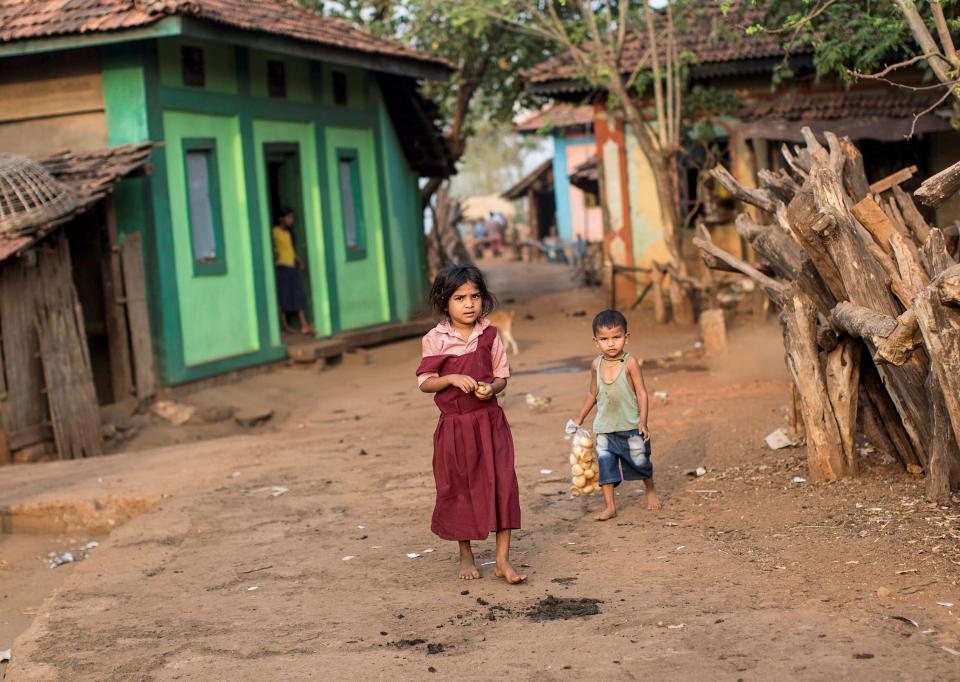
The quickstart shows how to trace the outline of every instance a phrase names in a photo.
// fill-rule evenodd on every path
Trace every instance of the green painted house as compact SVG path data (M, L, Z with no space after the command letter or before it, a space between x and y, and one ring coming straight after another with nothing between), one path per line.
M62 0L40 1L0 0L0 150L38 156L66 148L77 152L154 141L151 176L123 181L115 192L115 219L119 235L141 232L154 354L161 383L176 384L285 357L274 279L271 227L281 205L295 210L295 243L305 266L301 276L308 299L308 316L320 337L411 320L422 306L426 285L419 178L450 175L452 166L436 124L436 108L418 94L417 81L449 77L448 63L279 0Z

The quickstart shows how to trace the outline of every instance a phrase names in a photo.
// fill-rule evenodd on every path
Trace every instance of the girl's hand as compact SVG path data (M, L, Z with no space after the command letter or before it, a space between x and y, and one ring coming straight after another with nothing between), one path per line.
M477 390L475 391L475 395L478 399L483 400L490 400L494 395L493 387L489 384L483 382L479 382Z
M455 374L447 376L450 385L458 388L465 393L470 393L475 391L479 384L474 378L467 375Z

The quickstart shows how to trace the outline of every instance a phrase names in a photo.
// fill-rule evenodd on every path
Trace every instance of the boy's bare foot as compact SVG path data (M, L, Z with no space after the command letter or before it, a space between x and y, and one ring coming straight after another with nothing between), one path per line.
M647 504L647 509L650 511L657 511L661 510L662 506L661 502L655 491L650 490L646 492Z
M523 582L527 579L526 575L518 574L508 560L499 560L496 562L495 575L498 577L502 577L510 584L518 584Z
M614 518L617 516L617 512L615 508L607 507L599 514L595 517L595 521L599 521L600 522L609 520Z

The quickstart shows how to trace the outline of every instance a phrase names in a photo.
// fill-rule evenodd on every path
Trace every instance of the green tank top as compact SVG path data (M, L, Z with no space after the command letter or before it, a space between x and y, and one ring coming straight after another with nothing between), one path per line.
M604 356L599 356L596 373L597 389L597 412L593 427L594 432L600 434L634 430L638 428L640 420L639 407L635 391L632 389L626 373L626 363L628 355L624 354L623 360L615 379L609 384L603 381L601 370Z

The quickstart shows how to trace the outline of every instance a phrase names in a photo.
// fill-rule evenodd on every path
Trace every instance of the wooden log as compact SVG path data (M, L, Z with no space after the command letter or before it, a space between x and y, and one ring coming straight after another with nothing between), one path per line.
M778 226L759 226L747 213L741 213L736 219L736 230L772 268L780 278L791 280L796 279L802 267L802 250L798 243Z
M890 438L884 425L870 400L864 387L861 382L858 406L863 434L870 445L880 452L888 455L897 459L897 450Z
M726 351L726 333L724 313L723 309L710 309L702 312L699 321L704 350L707 355L723 355Z
M839 142L844 154L845 160L843 171L843 179L845 187L855 202L861 201L870 195L870 189L865 170L862 155L848 137L842 137Z
M855 449L856 421L859 390L860 345L858 341L848 338L840 343L826 355L825 372L827 392L836 421L841 439L844 462L842 470L837 472L838 476L856 475L858 471Z
M849 464L845 456L843 440L833 409L816 342L816 310L812 301L805 294L791 289L783 298L784 343L786 348L788 369L798 390L807 437L807 454L810 476L815 481L830 481L849 474Z
M951 491L956 490L960 481L960 448L952 428L943 388L940 384L937 373L931 372L927 380L928 391L931 396L930 427L931 439L928 450L929 454L925 495L928 500L937 504L950 504Z
M776 305L781 306L786 289L784 284L762 273L756 268L718 247L713 243L709 233L704 226L700 225L698 229L699 236L694 238L693 242L700 250L737 271L749 277L762 287L769 297Z
M917 172L917 166L913 165L900 170L870 185L870 190L877 194L881 194L892 187L908 180Z
M781 169L776 173L768 169L760 169L757 174L761 187L777 199L785 203L790 201L793 197L801 188L785 170Z
M925 180L913 194L925 205L932 208L937 208L960 189L960 161Z
M795 443L805 439L806 435L799 392L797 388L796 384L791 383L791 399L788 414L788 427L792 438Z
M894 454L898 457L905 468L909 465L926 466L925 450L918 452L914 446L914 441L904 426L896 407L885 387L878 371L877 367L871 359L869 350L864 346L861 364L861 383L887 434L894 447Z
M871 235L877 244L887 253L892 255L892 249L889 243L890 237L897 231L884 211L871 196L867 196L852 207L851 211L860 223Z
M930 230L929 235L920 251L921 260L928 275L931 279L935 278L957 262L948 254L943 232L935 228Z
M735 179L727 169L721 165L716 165L710 171L710 175L718 182L737 200L757 207L770 213L775 212L776 202L769 192L763 189L745 187Z
M904 364L911 354L922 342L915 315L910 309L897 318L893 318L845 301L837 304L831 313L831 322L837 327L851 336L869 341L870 345L875 348L873 359L876 363Z
M913 237L908 228L893 197L888 196L884 205L883 209L896 230L902 236L907 239L912 241Z
M800 161L791 151L787 144L783 144L781 147L781 154L788 165L801 179L801 181L805 181L808 176L809 167L805 168L802 165Z
M847 298L846 292L842 278L828 251L818 237L814 227L822 218L811 191L805 190L795 196L786 209L786 221L833 297L837 300L843 300Z
M896 185L892 187L892 191L900 210L902 216L906 225L911 231L917 244L923 244L927 239L931 229L915 205L910 195L902 190L900 187Z
M915 298L913 307L930 361L931 371L936 373L946 411L955 434L960 434L960 312L942 305L936 284L920 289ZM960 265L954 267L960 273Z
M693 302L691 296L692 292L682 286L680 281L675 277L671 275L668 281L667 291L670 303L672 321L681 325L693 325L696 320Z
M862 248L863 240L858 234L852 217L847 210L841 182L837 174L827 168L816 168L811 173L809 182L818 208L832 219L818 226L818 234L842 276L847 293L847 298L850 302L891 317L900 316L901 307L886 285L883 267ZM925 454L928 401L924 386L927 369L925 359L915 352L902 366L881 365L879 371L916 450ZM876 346L870 346L871 353L876 353ZM893 241L898 243L899 235L894 235Z
M960 273L956 266L952 266L939 275L935 283L940 301L943 305L960 306Z
M948 253L952 254L955 261L960 262L960 225L956 223L945 227L941 229L944 236L946 248Z

